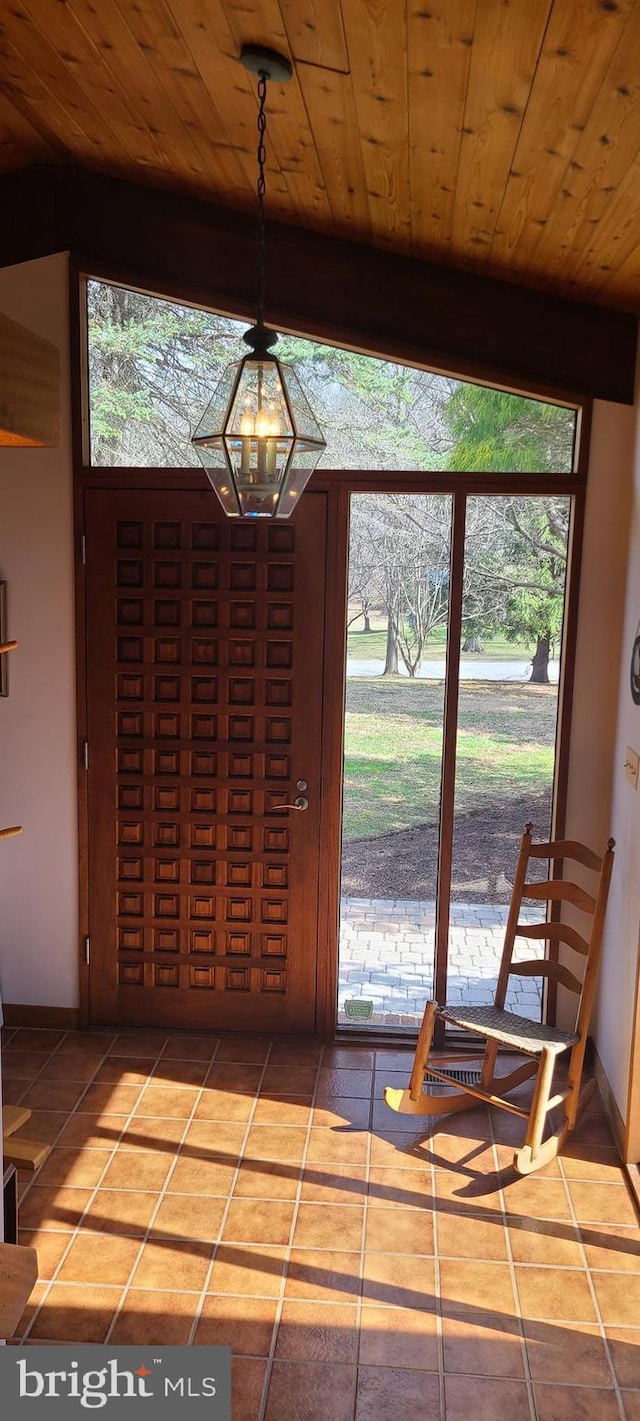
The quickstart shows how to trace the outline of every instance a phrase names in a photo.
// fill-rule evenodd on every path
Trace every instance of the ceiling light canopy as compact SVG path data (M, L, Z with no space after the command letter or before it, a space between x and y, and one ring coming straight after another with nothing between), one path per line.
M269 78L281 83L291 78L292 67L284 57L255 46L246 46L241 53L243 65L258 75L258 256L256 324L242 337L250 349L247 355L227 367L191 439L226 515L233 517L290 517L326 445L317 422L293 368L278 361L272 350L279 337L264 324L265 226L264 208L265 180L266 89Z

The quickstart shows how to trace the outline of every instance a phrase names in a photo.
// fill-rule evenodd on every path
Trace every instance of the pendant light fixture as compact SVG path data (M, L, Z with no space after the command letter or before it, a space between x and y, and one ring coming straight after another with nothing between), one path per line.
M191 439L226 515L231 517L290 517L326 445L319 427L292 367L281 363L272 352L279 336L264 323L266 108L267 81L285 82L291 78L292 68L287 58L257 46L244 46L240 62L258 77L258 244L256 323L242 336L251 352L227 367Z

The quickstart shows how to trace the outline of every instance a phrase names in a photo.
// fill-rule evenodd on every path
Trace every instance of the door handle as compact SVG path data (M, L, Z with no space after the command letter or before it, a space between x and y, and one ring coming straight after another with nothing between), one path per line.
M300 794L293 803L274 806L272 812L276 812L288 810L295 810L303 812L309 809L309 802L308 798Z

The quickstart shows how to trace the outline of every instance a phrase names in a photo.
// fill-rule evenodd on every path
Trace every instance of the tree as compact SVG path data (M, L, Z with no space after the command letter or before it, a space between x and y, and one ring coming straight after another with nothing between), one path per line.
M447 463L448 469L469 472L476 471L503 472L571 472L575 415L570 409L472 384L457 383L444 409L444 417L450 441Z
M358 612L348 612L347 625L349 627L362 616L364 621L363 632L371 632L370 618L373 607L379 595L379 584L377 573L376 555L371 536L366 504L361 498L353 497L351 505L349 556L349 609L358 604Z
M569 510L569 500L565 497L522 496L473 499L469 501L465 569L464 607L466 633L501 629L509 640L530 639L535 645L530 681L540 684L549 684L548 667L552 645L559 635L562 623Z
M444 496L432 495L427 502L422 495L387 495L367 495L363 511L377 574L380 599L387 613L388 625L384 674L397 674L399 654L410 677L414 678L419 670L428 638L432 631L447 621L449 590L450 499Z
M246 323L94 281L88 283L90 406L93 462L99 465L178 466L199 464L189 438L227 364L247 353L241 342ZM452 388L451 381L422 371L293 337L280 337L276 352L284 362L291 361L328 438L325 467L399 469L440 467L445 456L446 438L441 409Z
M511 639L521 636L536 637L530 681L537 684L549 684L548 670L552 644L560 636L562 625L566 571L569 506L569 499L544 497L536 499L509 499L504 513L511 532L512 549L515 562L506 610L507 636Z
M467 645L478 646L480 635L501 625L508 639L529 638L535 643L530 681L547 685L551 645L561 629L566 562L568 499L537 496L528 498L478 499L469 503L483 506L483 513L467 531L463 624ZM574 416L571 410L478 386L457 385L444 414L453 441L448 458L449 468L470 471L567 471L571 468Z
M503 586L494 580L492 574L503 568L503 531L500 526L495 499L477 497L467 500L462 617L463 651L480 653L483 649L481 639L499 630L504 624L506 599Z
M90 413L92 460L97 465L171 466L198 465L197 455L190 445L190 434L227 363L236 355L236 322L111 285L88 282Z

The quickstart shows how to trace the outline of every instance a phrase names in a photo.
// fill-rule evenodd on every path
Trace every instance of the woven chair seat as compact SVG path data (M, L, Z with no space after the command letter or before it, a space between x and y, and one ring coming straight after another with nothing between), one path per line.
M484 1006L454 1008L445 1006L439 1009L439 1015L452 1024L481 1034L500 1043L536 1056L545 1048L552 1047L557 1054L575 1044L580 1039L577 1033L564 1032L559 1029L526 1019L508 1011L488 1005Z

